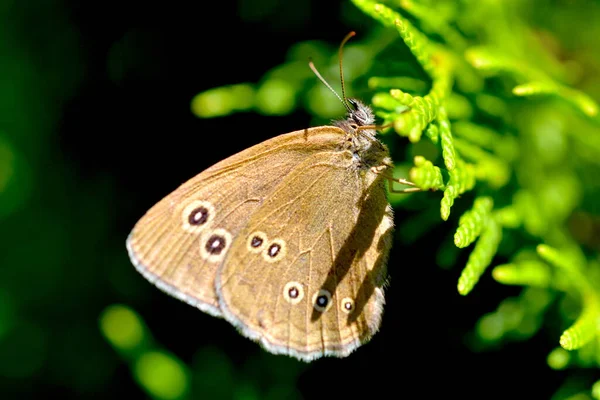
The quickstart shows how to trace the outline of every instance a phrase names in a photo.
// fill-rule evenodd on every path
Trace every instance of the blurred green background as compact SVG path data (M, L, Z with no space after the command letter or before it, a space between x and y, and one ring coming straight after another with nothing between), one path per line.
M223 85L259 81L265 72L287 60L289 48L305 40L333 55L341 39L352 29L364 37L378 25L346 1L225 0L216 2L167 2L34 0L30 2L0 1L0 222L2 241L0 256L0 399L47 398L152 398L159 399L214 398L256 399L350 397L364 391L374 397L390 392L401 398L413 391L426 398L549 398L568 382L588 388L600 375L597 367L557 371L548 367L547 357L565 326L551 323L528 341L505 342L484 350L473 345L473 329L480 316L495 310L502 299L519 294L520 288L498 285L487 273L470 296L460 297L455 289L459 270L438 268L435 246L452 232L447 226L431 224L430 232L409 244L398 237L388 267L391 279L381 332L347 359L324 359L308 364L264 352L258 345L238 335L233 327L160 292L135 271L127 256L124 240L136 221L148 208L187 179L221 159L270 137L323 122L304 110L304 103L260 113L236 113L223 118L199 119L191 111L195 94ZM527 22L547 33L548 46L556 46L579 62L588 95L600 100L599 1L520 1ZM590 249L599 250L597 201L591 200L597 232L588 236ZM338 68L323 56L320 69ZM456 265L463 266L469 253L459 253ZM396 223L411 214L398 209ZM396 147L400 155L406 144L398 137ZM296 58L318 57L300 52ZM494 264L508 261L499 256Z

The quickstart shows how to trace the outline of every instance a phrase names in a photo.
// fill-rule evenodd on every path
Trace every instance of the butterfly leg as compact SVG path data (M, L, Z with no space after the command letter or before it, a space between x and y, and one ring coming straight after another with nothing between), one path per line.
M395 178L389 175L384 172L389 168L389 165L383 164L384 165L375 166L370 169L375 173L381 174L385 177L389 185L389 189L390 193L412 193L422 191L422 189L418 187L412 182L406 179L402 178ZM394 182L402 184L407 186L411 186L410 188L400 189L396 189L392 186Z
M414 183L405 179L401 178L397 178L389 177L386 176L389 185L389 189L390 193L411 193L418 192L422 191L422 189L418 187L416 187ZM394 182L409 186L413 186L412 187L401 189L396 189L392 186Z

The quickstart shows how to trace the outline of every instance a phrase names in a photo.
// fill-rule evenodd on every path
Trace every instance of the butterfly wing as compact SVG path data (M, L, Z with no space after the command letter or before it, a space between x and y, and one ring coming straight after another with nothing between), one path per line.
M256 210L236 237L217 277L216 284L220 307L226 319L238 327L245 336L258 341L268 350L277 354L287 354L306 361L325 355L343 357L368 340L379 328L384 300L383 287L386 278L385 265L391 243L392 217L382 177L368 170L357 169L352 152L339 149L315 153L299 164L279 183L273 192Z
M151 208L137 223L127 239L127 247L131 261L142 275L165 292L215 316L221 316L214 285L215 275L232 241L246 224L249 218L287 174L313 153L330 150L336 147L345 135L342 130L330 127L317 127L278 136L249 148L222 161L202 172L182 185Z

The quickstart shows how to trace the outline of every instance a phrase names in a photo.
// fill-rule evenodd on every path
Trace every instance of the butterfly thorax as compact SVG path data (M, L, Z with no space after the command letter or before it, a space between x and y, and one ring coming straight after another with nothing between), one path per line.
M392 165L388 150L384 144L376 137L377 133L375 129L357 129L360 127L374 125L375 121L375 117L371 109L366 105L360 101L355 99L347 99L351 107L345 120L334 121L333 124L343 130L349 135L350 147L349 149L353 154L359 168L362 169L369 169L373 167L380 167L384 165L389 167L393 166Z

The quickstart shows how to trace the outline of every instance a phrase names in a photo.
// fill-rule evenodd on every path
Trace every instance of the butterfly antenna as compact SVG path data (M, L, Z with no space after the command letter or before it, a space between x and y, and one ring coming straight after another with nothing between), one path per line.
M353 30L346 35L346 36L341 43L339 49L339 64L340 74L341 86L343 101L345 105L347 103L347 99L345 93L345 88L343 72L343 61L342 63L343 55L343 48L347 41L351 38L357 34Z
M331 86L322 76L318 71L315 66L311 59L309 62L309 66L311 69L323 84L337 97L347 110L348 112L352 112L349 106L345 100L345 97L343 98L339 96L339 95ZM343 91L343 87L342 85L342 89Z

